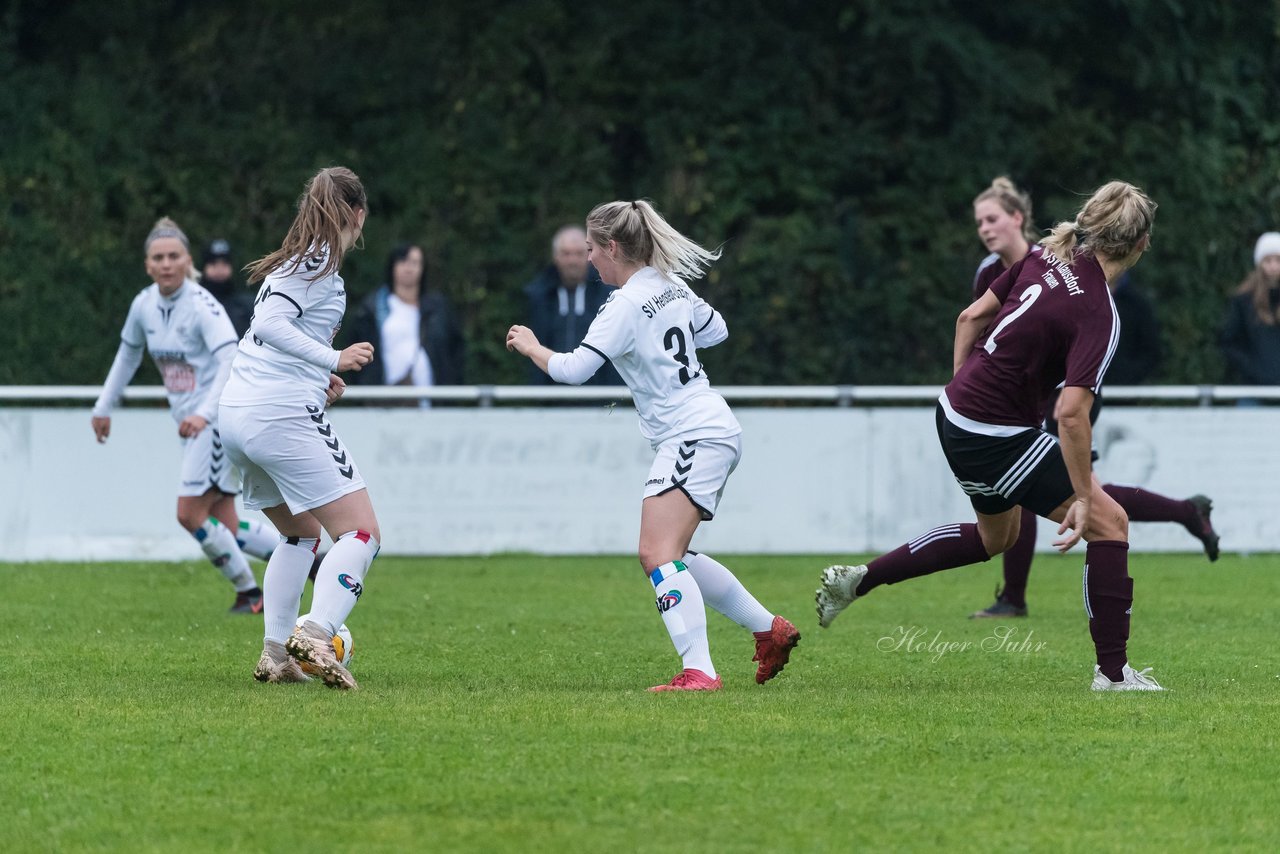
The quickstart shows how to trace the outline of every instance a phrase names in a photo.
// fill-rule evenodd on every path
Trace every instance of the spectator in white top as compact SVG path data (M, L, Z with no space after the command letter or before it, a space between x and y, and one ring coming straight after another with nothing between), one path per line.
M447 298L439 292L427 290L423 249L415 243L401 243L392 250L388 258L384 283L364 299L350 326L351 333L347 340L375 342L379 356L369 369L355 376L356 383L423 387L460 385L464 383L465 344L462 334Z

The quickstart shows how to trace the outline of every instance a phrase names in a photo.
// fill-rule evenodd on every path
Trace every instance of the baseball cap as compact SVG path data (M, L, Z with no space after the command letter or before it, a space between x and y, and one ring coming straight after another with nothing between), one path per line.
M213 260L226 260L229 264L231 260L231 248L229 242L222 238L218 238L211 241L205 248L201 257L200 266L203 267Z

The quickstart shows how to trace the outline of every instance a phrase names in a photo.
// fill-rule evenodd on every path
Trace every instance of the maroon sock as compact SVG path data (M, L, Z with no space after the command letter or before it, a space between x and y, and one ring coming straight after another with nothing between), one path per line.
M1009 603L1018 607L1025 607L1025 592L1035 549L1037 518L1035 512L1022 508L1019 536L1015 543L1003 556L1003 571L1004 585L1000 595Z
M990 557L983 545L975 523L941 525L893 551L875 559L868 564L868 573L855 591L860 597L881 584L893 584L912 578L951 568L986 561Z
M1133 595L1133 580L1127 574L1127 561L1128 543L1120 541L1096 541L1088 544L1083 578L1084 598L1091 636L1095 645L1097 663L1103 674L1113 681L1121 681L1123 668L1127 661L1127 644Z
M1178 522L1184 525L1193 535L1198 536L1199 519L1195 506L1188 500L1173 499L1135 487L1105 484L1102 489L1117 502L1125 510L1131 521L1140 522Z

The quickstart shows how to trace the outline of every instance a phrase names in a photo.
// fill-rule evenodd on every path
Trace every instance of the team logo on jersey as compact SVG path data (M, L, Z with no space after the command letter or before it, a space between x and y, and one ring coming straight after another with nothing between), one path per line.
M655 603L658 611L664 613L677 605L681 602L683 597L679 590L671 590L656 599Z
M351 591L356 599L360 598L363 591L362 583L347 573L343 573L338 576L338 580L341 585Z

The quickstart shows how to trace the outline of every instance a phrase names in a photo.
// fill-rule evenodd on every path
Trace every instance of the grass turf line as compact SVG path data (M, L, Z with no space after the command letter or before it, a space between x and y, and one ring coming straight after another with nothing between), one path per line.
M824 557L722 556L765 604L794 620L805 636L786 672L764 687L754 685L750 635L711 613L711 648L726 689L711 695L651 695L644 688L667 679L680 667L632 558L569 558L379 559L351 620L360 693L342 694L317 685L268 686L249 678L260 647L261 619L225 614L232 592L207 564L0 565L9 603L0 691L5 737L0 742L0 840L6 850L444 850L671 851L1003 849L1105 850L1280 849L1275 761L1280 716L1280 667L1274 649L1280 557L1132 556L1137 588L1130 663L1154 667L1168 694L1098 696L1089 691L1093 655L1080 603L1080 556L1040 555L1032 574L1028 620L970 621L965 615L988 603L999 562L876 590L823 631L817 627L811 598ZM1016 631L1002 643L995 633L1002 624Z

